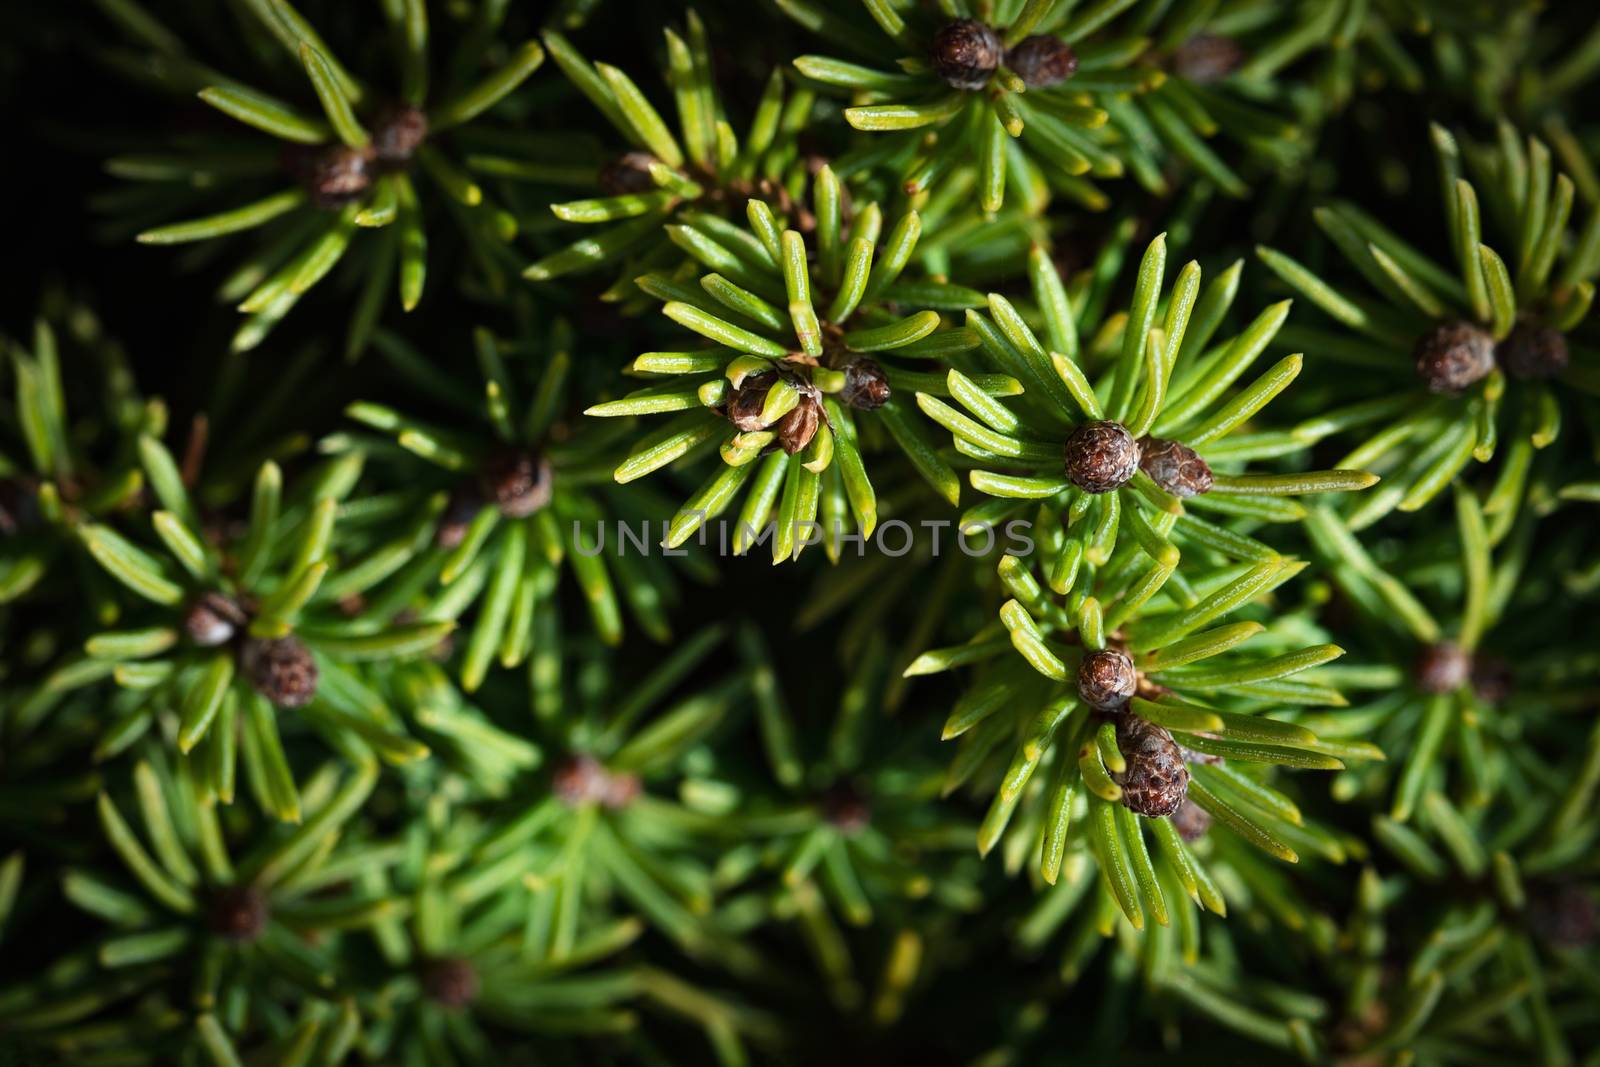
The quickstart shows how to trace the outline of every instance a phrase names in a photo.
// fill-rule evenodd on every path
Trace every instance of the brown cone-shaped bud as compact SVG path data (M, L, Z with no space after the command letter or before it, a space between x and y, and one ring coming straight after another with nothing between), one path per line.
M275 705L290 708L303 706L315 696L318 680L318 670L309 649L296 637L292 635L274 639L248 638L240 651L241 667L253 687Z
M657 161L655 156L646 151L630 151L603 165L598 176L598 185L609 197L650 192L658 188L650 173L650 167Z
M1191 37L1172 54L1171 64L1173 72L1187 81L1202 85L1218 82L1235 72L1243 62L1245 55L1243 48L1233 38L1218 34L1202 33Z
M614 810L627 807L635 801L642 792L642 784L638 775L627 772L612 773L598 760L587 754L578 754L565 759L553 772L551 785L552 793L565 805L574 809L594 802Z
M429 126L425 112L411 105L394 105L381 112L372 125L371 143L375 163L379 169L387 171L401 170L408 166L427 137Z
M429 960L423 965L420 978L424 994L428 999L445 1008L458 1009L470 1005L478 996L480 989L480 981L474 966L466 959L452 957Z
M872 812L869 799L858 783L850 780L843 780L834 784L821 799L824 817L834 828L847 835L855 835L870 826Z
M365 194L370 188L373 178L371 162L366 151L341 144L332 144L313 148L293 145L286 153L286 167L297 177L317 207L330 210L339 208Z
M1078 66L1078 57L1067 43L1054 35L1042 34L1028 37L1007 53L1005 64L1024 81L1028 88L1039 89L1053 87L1073 76Z
M1439 324L1418 340L1413 352L1417 374L1430 392L1444 394L1458 393L1485 377L1494 367L1495 342L1489 333L1473 323L1458 320Z
M779 445L786 453L792 455L803 450L813 439L822 421L823 411L821 404L813 395L802 395L798 404L780 420L774 427Z
M1173 826L1184 841L1193 842L1204 836L1212 823L1211 815L1186 797L1177 810L1169 817Z
M1508 374L1517 379L1548 379L1560 374L1568 365L1570 359L1566 337L1559 331L1548 326L1525 322L1516 326L1504 341L1499 343L1496 354L1500 364Z
M552 792L563 805L574 808L602 800L606 792L609 775L600 761L587 754L577 754L568 758L556 767L552 775L551 786Z
M1472 669L1472 658L1454 642L1442 641L1425 647L1417 659L1415 670L1415 680L1417 687L1427 694L1443 694L1455 691L1470 680Z
M1106 649L1086 654L1077 671L1077 686L1080 697L1089 706L1101 711L1110 711L1123 708L1137 691L1138 673L1132 660L1125 652L1117 649Z
M1188 498L1208 492L1213 484L1212 472L1206 461L1193 450L1180 442L1148 436L1140 440L1140 468L1161 488L1178 498Z
M553 490L553 472L548 462L541 456L522 451L507 451L496 454L487 461L483 469L481 480L484 493L498 508L507 518L524 518L540 510L549 503Z
M210 930L218 936L237 942L251 942L260 937L265 930L269 914L267 896L252 884L222 888L211 898L206 915Z
M186 610L182 623L185 634L193 643L202 647L217 647L230 641L247 622L246 614L237 602L221 593L206 592L192 602Z
M1089 493L1105 493L1121 487L1131 479L1139 468L1140 456L1139 444L1122 424L1114 421L1091 421L1078 426L1067 438L1064 448L1064 467L1066 476L1073 484Z
M930 50L930 60L934 73L954 88L969 91L982 90L1003 59L1003 49L1000 39L989 26L976 20L962 19L946 24L934 37Z
M637 774L626 772L614 772L606 771L600 798L603 807L614 810L618 810L628 807L639 797L642 791L642 782Z
M1535 932L1546 942L1560 948L1586 948L1593 944L1600 929L1600 917L1593 895L1581 885L1569 883L1533 894L1528 904L1528 918Z
M845 384L839 396L848 406L860 410L878 410L890 399L891 389L884 371L880 364L869 358L862 357L854 360L844 368Z
M1118 720L1117 743L1127 763L1126 771L1113 777L1122 788L1121 803L1135 813L1152 818L1166 817L1176 811L1185 799L1189 775L1178 746L1166 730L1126 711Z
M765 429L767 425L761 416L768 392L778 382L778 375L774 370L745 376L726 402L725 415L741 432L751 432Z

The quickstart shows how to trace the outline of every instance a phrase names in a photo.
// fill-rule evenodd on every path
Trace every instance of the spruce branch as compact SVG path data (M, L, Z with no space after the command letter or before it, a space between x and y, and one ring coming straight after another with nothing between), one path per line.
M504 51L498 67L473 77L436 57L441 48L421 2L384 4L384 21L401 85L386 92L362 83L287 0L253 0L245 5L250 23L277 40L283 51L254 57L281 98L211 69L192 56L180 37L131 0L120 0L110 14L135 36L131 52L113 52L115 59L155 70L158 89L175 94L191 94L241 124L284 143L277 150L252 137L215 139L110 160L107 169L126 179L150 183L146 199L163 217L213 207L206 215L139 229L138 240L152 245L185 244L260 230L261 241L221 286L221 296L248 316L232 338L235 352L257 348L309 291L349 257L361 282L349 321L344 354L353 359L364 350L385 301L384 292L395 287L406 312L418 306L426 281L428 237L416 177L427 175L426 192L456 217L461 237L491 278L499 278L517 224L512 215L489 200L453 154L457 133L517 89L542 63L545 51L533 40ZM485 6L480 30L493 33L505 16L504 8Z

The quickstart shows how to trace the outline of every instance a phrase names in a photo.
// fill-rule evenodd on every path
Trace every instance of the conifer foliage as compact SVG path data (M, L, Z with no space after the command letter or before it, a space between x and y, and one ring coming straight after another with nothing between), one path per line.
M0 45L13 191L0 310L0 1064L311 1065L1185 1062L1600 1067L1600 326L1600 19L1587 3L1527 0L91 0L5 7Z

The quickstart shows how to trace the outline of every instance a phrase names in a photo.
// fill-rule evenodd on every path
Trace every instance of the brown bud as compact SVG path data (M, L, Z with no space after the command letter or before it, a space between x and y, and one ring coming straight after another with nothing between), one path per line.
M1066 440L1064 450L1064 467L1067 478L1075 485L1089 493L1103 493L1119 488L1130 480L1138 469L1140 458L1139 444L1122 424L1114 421L1090 421L1075 428Z
M653 191L658 187L650 173L650 166L658 161L651 153L643 151L631 151L601 166L598 177L598 183L602 191L611 196L645 193Z
M1023 80L1028 88L1039 89L1055 86L1071 77L1077 70L1078 58L1072 48L1064 41L1052 34L1030 35L1007 53L1005 64Z
M600 798L601 805L609 809L619 810L630 806L642 793L642 782L637 774L626 772L614 772L606 771Z
M1491 335L1480 327L1467 321L1456 320L1437 325L1418 341L1413 352L1417 373L1430 392L1445 394L1459 393L1489 374L1494 366L1495 343Z
M1135 813L1152 818L1168 816L1177 810L1185 799L1189 775L1178 746L1166 730L1126 711L1119 717L1117 729L1118 746L1127 763L1126 771L1113 777L1122 788L1121 803Z
M1561 948L1585 948L1593 944L1600 929L1600 916L1593 896L1581 885L1569 883L1533 894L1528 904L1528 918L1535 932L1546 942Z
M871 808L869 799L858 783L848 780L843 780L834 784L822 798L823 815L827 822L842 833L852 835L859 833L871 824Z
M989 26L976 20L962 19L948 23L935 35L930 50L930 59L934 73L954 88L969 91L982 90L1002 61L1003 49L999 38Z
M551 788L553 793L561 803L571 809L602 800L606 790L608 774L601 762L588 754L578 754L568 758L556 767L552 775Z
M542 457L524 451L508 450L494 455L485 463L481 477L483 491L505 517L524 518L540 510L549 503L553 490L553 472L548 462Z
M423 965L420 978L424 994L431 1001L445 1008L458 1009L470 1005L478 996L480 989L480 981L474 966L466 959L452 957L429 960Z
M813 439L822 421L822 406L815 396L803 393L798 404L775 424L778 445L788 454L792 455L803 450Z
M1212 822L1211 815L1186 797L1182 804L1169 818L1177 832L1184 841L1191 842L1198 840L1206 834Z
M367 152L340 144L331 144L307 149L297 145L288 151L287 166L307 191L313 204L322 209L336 209L364 195L371 186L373 176Z
M1500 365L1512 376L1519 379L1548 379L1560 374L1569 364L1569 353L1566 338L1561 332L1551 327L1528 322L1516 326L1498 346L1496 352Z
M275 705L282 707L301 707L315 696L318 680L318 670L309 649L296 637L291 635L274 639L248 638L240 651L241 666L253 687Z
M207 920L210 930L217 935L231 941L250 942L260 937L265 930L269 915L268 902L264 892L252 885L241 885L222 888L211 899L207 913Z
M596 802L613 810L628 807L642 793L642 784L638 775L627 772L611 772L598 760L588 754L577 754L563 761L553 772L551 786L553 794L566 806L575 808Z
M1471 657L1454 642L1442 641L1425 647L1417 659L1415 670L1415 679L1417 687L1427 694L1443 694L1455 691L1470 680L1472 669Z
M1233 38L1218 34L1202 33L1190 38L1173 53L1171 63L1173 72L1185 80L1201 85L1214 83L1231 75L1243 62L1245 55L1243 48Z
M381 112L373 122L371 144L375 163L379 169L391 171L405 169L428 135L428 122L425 112L411 105L394 105Z
M844 368L845 385L839 396L850 407L861 410L875 410L882 407L890 398L891 390L886 376L880 364L869 358L861 357L854 360Z
M1082 700L1091 707L1101 711L1111 711L1124 707L1137 691L1138 673L1132 660L1125 652L1115 648L1091 652L1084 657L1077 672L1077 689Z
M1192 449L1180 442L1147 436L1139 441L1141 449L1140 467L1160 488L1179 498L1188 498L1208 492L1213 484L1212 472L1205 460Z
M774 370L759 373L745 376L729 397L725 410L726 416L739 431L748 432L763 430L768 425L761 416L768 392L778 381L778 375Z
M189 640L202 647L216 647L229 642L248 621L245 613L237 602L221 593L207 591L191 603L186 610L182 625Z

